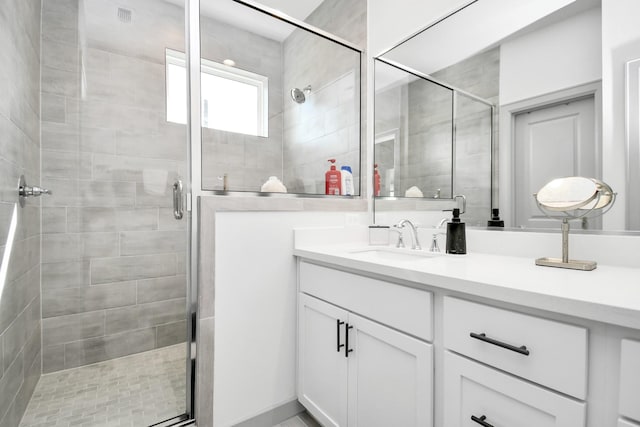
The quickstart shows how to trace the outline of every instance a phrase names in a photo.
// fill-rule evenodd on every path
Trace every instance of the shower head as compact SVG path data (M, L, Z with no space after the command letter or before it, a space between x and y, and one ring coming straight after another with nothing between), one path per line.
M291 89L290 93L291 97L296 103L301 104L305 102L306 100L306 96L308 96L311 91L311 85L309 85L302 89L296 88Z

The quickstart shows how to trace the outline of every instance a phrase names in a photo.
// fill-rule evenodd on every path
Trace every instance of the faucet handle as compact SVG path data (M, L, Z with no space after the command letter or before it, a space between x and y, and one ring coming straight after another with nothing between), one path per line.
M396 246L396 248L405 248L405 244L404 243L402 230L396 225L395 224L391 230L397 233L398 233L398 240Z
M445 235L447 234L442 232L432 233L432 240L431 245L429 251L432 252L441 252L440 247L439 249L438 241L437 237L440 235Z

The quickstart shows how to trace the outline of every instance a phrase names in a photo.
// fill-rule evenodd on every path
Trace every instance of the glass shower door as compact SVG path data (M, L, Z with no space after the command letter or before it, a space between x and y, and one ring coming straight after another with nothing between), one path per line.
M185 52L185 5L179 1L137 0L43 0L42 31L42 182L52 190L54 195L42 201L42 338L43 373L43 396L60 400L60 404L72 411L92 403L99 409L91 426L121 418L123 425L150 425L191 412L187 407L187 287L189 212L180 213L183 198L178 183L189 186L187 126L167 121L166 72L166 50ZM53 379L61 373L69 383L65 393L55 390ZM82 399L68 405L63 399L71 390Z

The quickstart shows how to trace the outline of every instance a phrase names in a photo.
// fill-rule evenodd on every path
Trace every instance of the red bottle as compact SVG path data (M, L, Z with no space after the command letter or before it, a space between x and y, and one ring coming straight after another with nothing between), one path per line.
M325 173L325 194L330 195L341 195L341 173L336 168L335 164L336 160L334 159L330 159L327 161L331 162L330 170Z
M378 171L378 165L374 163L374 196L380 196L381 188L381 177Z

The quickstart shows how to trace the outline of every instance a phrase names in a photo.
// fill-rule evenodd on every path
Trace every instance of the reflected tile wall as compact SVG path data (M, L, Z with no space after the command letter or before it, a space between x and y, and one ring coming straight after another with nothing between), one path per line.
M491 151L491 112L487 106L463 96L458 96L456 112L457 116L456 129L456 177L454 185L454 193L467 195L467 212L464 217L468 225L485 226L491 212L491 156L497 156L497 144L493 155ZM499 83L500 51L498 47L474 56L434 74L435 77L483 98L497 105L499 96ZM497 107L494 113L494 140L497 141L499 112Z
M29 184L36 185L40 183L39 165L40 161L40 27L41 1L5 0L0 8L0 99L0 262L7 268L5 277L0 276L0 427L17 427L41 374L40 265L40 200L29 199L23 208L18 207L17 186L20 174L24 174ZM43 109L43 113L50 115L49 110ZM56 114L50 114L53 120L57 119Z
M351 166L356 192L359 187L360 163L360 131L364 122L364 113L362 123L358 114L361 108L360 80L365 71L360 72L359 56L356 52L298 29L289 36L283 44L284 58L284 182L290 192L320 194L325 194L325 173L329 168L328 158L335 158L338 169L345 165ZM362 47L366 46L366 2L359 0L340 1L326 0L305 20L311 24L324 29ZM301 87L312 85L312 91L303 105L292 101L288 93L291 88ZM363 106L366 101L363 96Z
M209 190L222 190L224 185L223 176L227 174L227 181L230 191L259 191L263 183L272 175L282 178L282 157L283 119L282 112L283 74L282 47L280 42L201 15L201 49L203 58L221 63L225 59L230 58L234 60L237 68L245 70L268 77L269 92L268 107L268 137L261 137L228 132L202 127L202 170L203 188ZM257 13L247 9L246 13Z
M71 0L44 0L42 43L42 176L55 195L43 201L42 276L42 298L43 370L49 372L89 364L184 341L186 336L185 274L182 268L186 247L186 221L174 221L171 209L171 187L175 179L186 175L186 126L166 122L165 113L165 47L184 51L184 10L168 3L149 0L129 0L126 5L133 13L131 24L119 22L114 3Z

